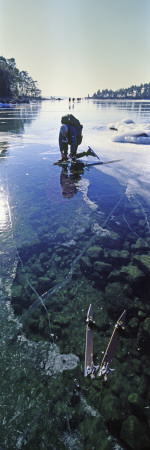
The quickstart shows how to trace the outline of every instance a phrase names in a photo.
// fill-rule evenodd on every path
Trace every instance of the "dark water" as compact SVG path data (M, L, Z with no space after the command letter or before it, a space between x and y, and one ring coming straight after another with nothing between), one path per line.
M0 145L0 228L1 246L0 257L1 269L0 288L1 406L0 445L2 449L43 449L147 449L150 443L149 381L150 377L149 350L150 326L149 310L150 284L149 280L150 266L150 216L149 175L150 150L148 145L125 144L112 142L112 133L107 127L108 123L118 121L128 117L139 123L150 124L150 104L146 102L98 102L84 101L76 104L70 112L76 115L84 126L84 137L81 146L82 151L90 144L104 161L121 160L112 164L87 168L64 170L52 164L59 158L58 137L61 116L68 112L68 101L59 102L46 102L0 111L1 140ZM127 310L126 335L121 337L112 366L116 370L111 376L107 387L98 379L92 383L84 377L85 321L90 302L93 306L95 320L99 326L99 331L94 333L94 361L100 363L116 321L125 308ZM77 389L74 379L78 380L82 390Z

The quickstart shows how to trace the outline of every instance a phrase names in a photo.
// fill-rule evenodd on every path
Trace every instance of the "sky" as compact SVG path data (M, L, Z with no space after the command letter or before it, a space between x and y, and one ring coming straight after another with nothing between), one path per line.
M0 55L6 58L15 58L18 69L27 71L32 78L37 81L43 96L61 96L82 97L94 94L97 90L126 88L134 84L150 83L150 0L0 0Z

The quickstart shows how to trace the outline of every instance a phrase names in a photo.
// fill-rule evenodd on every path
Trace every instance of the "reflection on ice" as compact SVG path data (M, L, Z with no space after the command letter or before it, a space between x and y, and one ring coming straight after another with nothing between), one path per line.
M0 286L2 290L4 295L11 296L11 288L13 280L15 276L16 267L17 263L17 256L16 249L13 238L12 228L12 224L10 210L7 193L5 189L1 185L0 192L0 236L1 240L0 257L0 266L1 270L0 277Z
M112 139L114 143L115 142L135 143L136 144L150 144L150 126L147 124L135 124L133 120L129 119L124 119L119 122L114 123L110 123L108 126L111 130L118 131L117 135L113 135Z
M7 213L6 204L3 197L3 189L1 189L0 194L0 232L6 225Z

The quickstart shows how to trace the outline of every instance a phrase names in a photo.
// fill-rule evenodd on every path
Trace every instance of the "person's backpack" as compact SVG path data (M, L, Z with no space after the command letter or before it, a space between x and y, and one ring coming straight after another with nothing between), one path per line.
M68 115L63 116L61 120L61 123L66 125L70 125L76 128L77 134L77 144L80 145L82 141L82 133L83 125L81 125L79 120L75 118L72 114L68 114Z

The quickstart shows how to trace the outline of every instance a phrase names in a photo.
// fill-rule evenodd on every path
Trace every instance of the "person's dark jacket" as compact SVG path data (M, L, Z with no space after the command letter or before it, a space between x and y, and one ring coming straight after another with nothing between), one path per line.
M73 157L76 153L77 147L78 147L77 140L77 133L76 128L71 125L67 125L68 129L68 133L67 136L64 136L60 131L59 138L59 142L60 152L63 153L67 154L68 146L69 144L71 147L71 154Z

